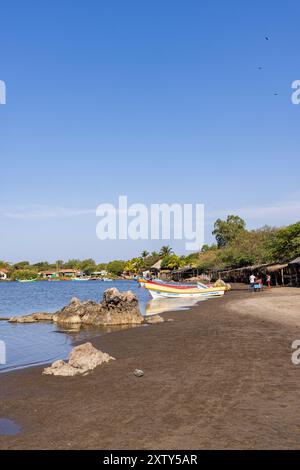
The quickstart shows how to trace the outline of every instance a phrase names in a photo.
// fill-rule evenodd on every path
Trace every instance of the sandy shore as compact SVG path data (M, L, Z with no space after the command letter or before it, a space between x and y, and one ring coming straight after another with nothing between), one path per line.
M0 397L1 409L0 417L14 420L22 426L22 432L16 436L0 437L0 449L194 449L238 448L247 449L300 448L300 367L291 364L291 343L300 337L300 291L285 288L261 293L233 292L224 298L204 302L190 311L165 314L165 318L174 318L173 322L116 332L97 338L92 342L95 346L118 359L114 362L97 369L87 377L61 378L42 376L42 368L38 367L1 375ZM145 376L138 380L132 373L135 368L144 369Z

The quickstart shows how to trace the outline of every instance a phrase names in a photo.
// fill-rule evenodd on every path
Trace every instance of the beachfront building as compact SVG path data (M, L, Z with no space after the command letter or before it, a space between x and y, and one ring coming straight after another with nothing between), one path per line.
M161 270L162 263L162 259L160 259L151 267L149 271L151 275L155 277L159 277Z
M249 284L250 275L253 274L258 278L262 279L265 284L267 275L271 275L271 285L276 286L281 286L300 287L300 256L294 260L280 263L266 264L246 266L245 267L222 270L212 272L212 277L222 279L227 282L236 283L244 283Z
M195 267L188 266L182 268L178 270L172 271L171 276L172 280L180 282L190 280L196 278L197 278L202 274L202 270L199 269Z
M60 278L72 278L80 275L80 271L79 270L71 269L62 269L58 270L54 270L44 271L39 273L39 276L45 279Z
M57 275L56 271L43 271L45 272L40 272L38 273L40 277L42 277L44 279L50 278L54 278L58 276Z
M59 275L59 277L65 277L70 278L74 277L79 276L82 274L79 270L73 269L60 269L58 273Z
M7 279L8 271L6 268L1 268L0 271L0 280L5 280Z
M297 258L293 260L290 262L288 268L289 266L290 276L291 276L290 281L291 285L295 287L300 287L300 257L297 257Z

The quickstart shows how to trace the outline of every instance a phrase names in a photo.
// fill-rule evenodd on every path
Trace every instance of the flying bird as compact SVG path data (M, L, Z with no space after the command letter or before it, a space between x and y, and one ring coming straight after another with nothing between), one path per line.
M269 41L269 37L267 36L264 38L268 41Z

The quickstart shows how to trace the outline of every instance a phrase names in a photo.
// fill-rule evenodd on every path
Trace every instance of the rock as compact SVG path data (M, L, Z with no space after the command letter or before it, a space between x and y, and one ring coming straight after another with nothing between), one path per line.
M74 348L71 352L69 356L69 361L67 364L64 360L59 360L54 362L51 367L45 368L43 372L44 375L67 376L85 375L89 372L94 369L98 366L104 363L108 363L110 361L115 359L110 356L106 353L100 351L93 347L91 343L85 343Z
M144 372L141 370L137 369L134 371L134 375L138 378L140 378L144 376Z
M134 325L142 324L144 319L140 312L137 297L130 291L123 293L119 292L116 288L105 290L103 297L103 301L99 303L90 300L82 302L78 298L73 298L67 306L54 314L38 313L21 317L14 317L10 319L11 322L20 323L31 323L41 321L52 321L60 325L80 325L110 326L113 325Z
M79 323L87 325L105 326L116 325L140 324L143 322L143 318L140 312L137 298L131 291L123 293L121 293L115 288L104 291L103 300L100 304L92 301L81 302L78 299L74 298L67 307L56 313L53 318L54 322L62 324L77 324Z
M146 319L147 323L150 324L156 324L163 323L164 321L164 320L161 316L157 315L153 315Z
M74 367L79 369L88 370L92 370L103 363L107 363L111 360L116 360L110 356L106 353L100 351L93 347L92 343L85 343L74 348L69 356L69 364Z
M43 374L46 375L62 376L66 377L69 376L74 376L82 374L81 370L73 367L66 363L62 360L58 360L51 365L53 366L44 369Z
M101 306L95 302L89 301L81 302L78 298L73 298L68 306L64 307L61 311L57 312L53 317L53 321L56 323L65 324L81 324L84 316L91 314L98 315L99 311L101 310Z
M53 314L46 313L42 312L39 312L28 315L19 317L11 317L8 322L15 323L32 323L46 321L52 321L53 319Z
M116 288L111 288L104 292L102 304L99 304L101 308L98 315L88 315L83 318L83 323L90 321L92 316L92 324L100 326L120 325L141 324L143 323L144 319L140 312L137 296L130 291L121 294Z
M176 320L169 318L171 319L167 319L167 322L174 322Z

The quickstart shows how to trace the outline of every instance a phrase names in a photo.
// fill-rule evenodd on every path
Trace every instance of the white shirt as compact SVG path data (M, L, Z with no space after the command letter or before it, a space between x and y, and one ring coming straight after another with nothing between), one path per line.
M250 277L250 282L251 284L255 283L255 277L256 276L252 275Z

